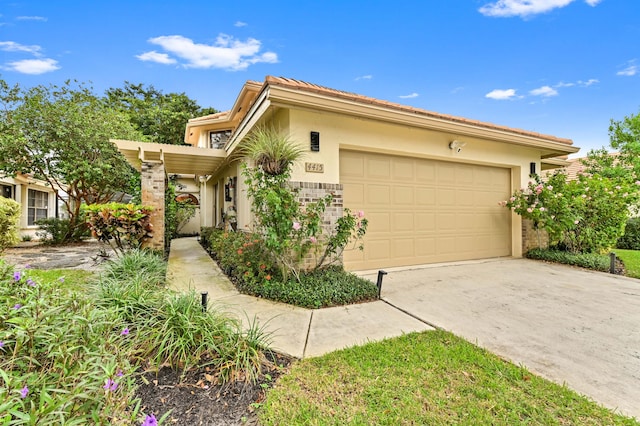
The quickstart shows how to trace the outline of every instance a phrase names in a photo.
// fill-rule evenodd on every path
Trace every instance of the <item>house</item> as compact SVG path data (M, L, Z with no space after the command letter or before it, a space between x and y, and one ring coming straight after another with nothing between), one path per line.
M189 120L184 141L190 146L173 146L126 141L113 141L132 164L142 171L143 202L160 204L161 180L167 173L188 174L199 186L201 226L214 226L233 213L239 230L249 229L251 222L250 204L246 196L237 151L244 137L258 125L273 125L307 148L305 159L294 167L291 184L299 188L301 199L312 200L331 192L336 197L327 219L336 219L345 207L353 211L363 210L370 222L362 251L345 251L344 262L347 269L358 270L463 260L522 255L523 235L521 218L498 206L498 202L508 198L513 190L526 186L530 174L567 164L561 157L577 152L571 140L433 112L328 88L292 79L268 76L264 82L249 81L244 84L231 110Z
M21 236L25 237L34 238L39 228L35 223L37 220L55 217L58 217L57 199L54 191L48 183L32 177L28 175L19 174L14 177L0 177L0 184L1 196L15 200L21 204L20 231Z

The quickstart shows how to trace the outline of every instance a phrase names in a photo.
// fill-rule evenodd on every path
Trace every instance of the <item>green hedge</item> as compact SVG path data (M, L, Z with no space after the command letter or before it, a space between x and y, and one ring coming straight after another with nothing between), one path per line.
M232 279L239 291L243 293L307 308L318 308L358 303L377 299L377 285L346 271L340 266L332 266L301 274L299 282L293 278L283 280L258 235L240 232L226 232L212 228L203 228L201 232L201 243L218 263L222 270Z
M640 218L635 217L628 220L626 224L625 231L624 235L618 240L617 244L617 248L621 249L634 250L640 250Z
M586 253L578 254L560 250L535 248L527 252L525 256L526 257L531 259L540 260L571 265L599 271L609 272L610 266L610 259L608 255L595 254L591 253Z

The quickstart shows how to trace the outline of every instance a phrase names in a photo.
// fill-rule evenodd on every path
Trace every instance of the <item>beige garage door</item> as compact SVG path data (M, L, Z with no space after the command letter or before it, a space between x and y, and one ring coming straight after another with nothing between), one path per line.
M340 178L344 188L344 205L354 211L363 210L369 221L369 228L365 238L364 251L345 250L344 256L345 266L351 270L357 270L505 256L511 255L511 231L510 212L497 204L510 196L510 169L414 158L348 151L340 151Z

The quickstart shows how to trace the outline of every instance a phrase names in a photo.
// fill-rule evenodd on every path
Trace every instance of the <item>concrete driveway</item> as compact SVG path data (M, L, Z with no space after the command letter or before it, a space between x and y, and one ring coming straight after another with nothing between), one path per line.
M503 259L389 272L384 280L382 296L385 301L423 321L450 331L542 376L569 387L608 407L640 419L640 281L623 277L523 259Z

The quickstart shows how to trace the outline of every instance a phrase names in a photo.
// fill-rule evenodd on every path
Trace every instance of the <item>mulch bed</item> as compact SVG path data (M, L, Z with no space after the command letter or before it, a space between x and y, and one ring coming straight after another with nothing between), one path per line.
M142 400L141 408L145 414L153 414L158 420L169 411L164 425L258 425L256 411L264 400L266 391L272 387L278 377L285 373L293 358L278 353L268 352L267 358L263 364L261 378L257 383L233 382L221 384L213 377L215 373L207 367L193 369L186 372L165 367L157 371L148 371L139 376L136 396Z

